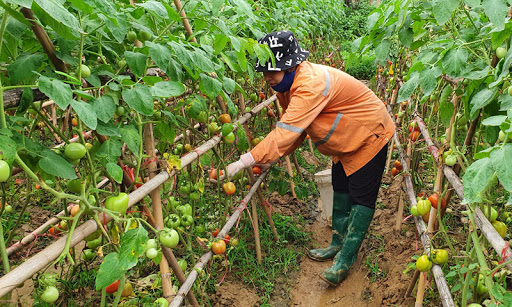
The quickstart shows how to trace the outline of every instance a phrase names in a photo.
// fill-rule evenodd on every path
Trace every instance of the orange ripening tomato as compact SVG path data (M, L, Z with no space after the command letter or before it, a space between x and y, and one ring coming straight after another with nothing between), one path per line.
M394 164L396 169L399 170L399 171L403 169L403 166L401 165L401 161L397 160L395 160Z
M76 204L76 205L73 206L70 211L70 215L73 217L79 212L80 208L80 206Z
M224 254L226 250L226 242L225 244L224 240L216 240L212 245L212 249L213 253L217 255Z
M35 189L39 190L41 187L39 184L36 184L35 187Z
M227 182L223 184L223 188L226 194L229 195L233 195L235 193L236 189L236 188L233 182Z
M231 118L229 114L224 113L219 116L219 121L224 124L227 123L231 123Z
M72 126L78 126L78 122L76 118L72 118L72 122L71 120L72 124Z
M411 141L415 142L418 138L420 134L420 132L418 131L414 131L410 133L410 137Z
M391 173L393 177L394 177L400 173L400 172L397 168L393 167L395 168L392 168Z
M219 228L218 227L212 232L212 236L214 237L218 237L217 236L219 232Z
M254 166L252 169L253 174L256 175L260 175L261 173L261 168L257 166Z
M226 234L224 238L224 241L227 245L230 241L230 235L228 234Z
M209 179L217 180L217 169L213 168L212 170L211 168L209 175ZM223 176L224 174L224 173L221 169L219 172L220 176Z

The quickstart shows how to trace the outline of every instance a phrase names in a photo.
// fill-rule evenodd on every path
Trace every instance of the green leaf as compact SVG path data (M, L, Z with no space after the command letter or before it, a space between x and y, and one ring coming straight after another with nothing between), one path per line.
M399 90L398 95L397 102L401 102L406 100L410 98L415 90L419 84L419 73L416 71L410 75L409 80L405 83L403 85Z
M380 43L375 49L375 53L376 59L377 61L382 62L386 60L389 54L390 49L391 45L391 41L387 39L383 39Z
M484 131L485 141L490 144L494 144L498 138L499 136L499 134L500 128L495 126L485 126Z
M105 123L106 123L110 121L114 115L116 110L116 105L112 96L108 95L104 95L96 99L91 100L90 104L91 104L95 111L99 120Z
M232 0L234 8L235 7L236 8L240 15L249 17L249 18L254 20L257 18L256 17L253 12L252 7L244 0Z
M72 91L70 85L56 79L50 79L42 75L39 79L38 85L40 90L51 99L63 110L69 105L72 100Z
M75 111L80 118L85 124L88 127L93 130L95 130L97 126L97 116L95 110L95 109L92 105L81 100L80 101L72 100L71 102L71 106Z
M507 116L503 115L495 115L497 116L492 116L487 118L482 121L482 125L489 126L500 126L507 118Z
M432 5L433 5L432 11L439 25L444 25L451 17L453 12L458 6L460 1L458 0L434 0Z
M236 145L239 152L244 152L248 150L249 146L248 138L247 138L245 130L239 122L238 124L238 128L236 132L238 139Z
M81 31L79 23L75 16L68 11L60 2L53 0L34 0L31 7L34 13L42 23L48 25L60 35L65 38L70 39L77 39Z
M162 3L155 1L147 1L143 3L138 3L135 5L143 7L147 10L151 12L155 13L155 15L160 17L164 19L166 19L169 17L166 9Z
M130 69L135 75L139 77L144 75L145 73L147 56L145 54L141 53L137 53L129 51L125 51L124 56L125 54L126 61Z
M440 110L440 118L442 123L445 127L449 127L452 115L453 115L454 107L453 103L449 100L444 100L446 101L440 101L439 112Z
M35 75L34 71L38 70L44 62L45 58L42 54L24 54L11 63L7 66L7 70L11 84L16 84L27 80Z
M231 94L235 90L236 84L236 83L233 79L226 77L224 77L222 81L223 82L223 86L227 93Z
M489 104L495 99L498 92L497 88L489 89L485 88L474 95L471 100L469 105L471 106L470 117L472 119L474 119L478 113L479 110Z
M157 82L155 85L150 88L151 92L152 95L156 97L164 97L162 98L174 97L182 95L185 91L186 89L185 85L180 82L174 81L160 81L162 82Z
M464 191L464 198L467 203L478 203L483 202L479 194L486 187L487 183L491 177L494 173L494 171L491 160L490 158L484 158L473 163L466 169L466 172L463 177Z
M137 228L129 230L121 237L120 245L119 259L122 270L127 270L131 268L137 264L137 258L145 253L146 245L145 243L148 241L148 234L146 230L142 227L137 227Z
M507 144L502 148L500 148L491 152L490 157L497 174L500 182L507 191L512 192L512 144Z
M229 39L228 37L222 34L216 34L214 40L213 49L214 47L214 52L215 54L219 54L222 50L223 51Z
M170 122L160 121L156 124L155 129L155 136L161 141L159 142L164 142L170 144L174 144L174 139L176 135L176 133L174 127Z
M120 129L117 127L111 122L104 123L100 121L101 122L98 122L97 130L98 134L105 136L112 136L121 137Z
M480 2L482 1L479 0L464 0L465 3L469 6L473 8L478 7L480 6Z
M14 160L17 152L16 149L16 142L9 137L10 136L2 135L0 133L0 156L3 160L7 161L11 165Z
M131 125L125 125L121 127L121 129L122 141L126 143L127 147L131 150L134 155L138 157L139 156L140 138L138 131L136 127L130 124Z
M213 99L214 98L218 95L219 95L222 90L222 83L216 79L213 78L205 74L201 74L200 76L200 80L199 85L201 92Z
M442 64L445 71L448 75L454 78L458 78L461 77L461 73L467 65L468 55L468 51L462 47L457 49L450 49L444 56L442 60Z
M33 90L30 88L24 88L22 92L22 96L21 97L16 111L16 115L20 115L25 113L30 106L32 105L33 101Z
M32 4L33 0L8 0L5 2L10 3L17 5L20 5L22 7L30 8Z
M97 158L98 157L102 159L101 160L105 165L109 162L115 163L117 160L121 155L122 144L119 140L119 139L112 137L104 142L101 146L96 153Z
M410 28L401 28L398 33L398 37L399 37L401 43L408 48L410 47L413 40L414 34L413 30Z
M76 174L72 165L65 159L51 150L46 150L41 153L42 158L39 161L39 167L45 172L51 175L58 176L67 179L73 179L77 178Z
M141 84L136 84L133 88L129 89L130 88L124 88L122 92L122 98L127 104L138 112L148 116L153 114L153 101L152 97L151 92L148 86Z
M482 4L485 13L488 17L491 22L495 25L498 30L504 30L505 21L508 11L508 6L505 0L483 0Z
M238 113L233 102L230 97L226 92L222 91L222 93L221 94L224 99L225 100L228 107L229 113L236 117Z
M167 73L167 72L169 65L169 59L171 59L173 55L172 54L171 50L165 45L156 44L148 41L146 44L149 48L149 54L157 66L165 72Z
M114 282L120 279L126 272L126 270L122 268L119 257L119 254L115 252L110 252L104 259L99 268L95 283L96 290L100 290L107 287Z
M438 67L437 67L430 69L426 69L422 71L421 72L419 79L420 85L424 93L424 95L429 95L435 88L437 83L437 79L441 74L442 73Z
M123 172L121 167L115 163L111 162L110 162L106 164L106 169L108 173L116 182L120 184L122 181L123 176Z

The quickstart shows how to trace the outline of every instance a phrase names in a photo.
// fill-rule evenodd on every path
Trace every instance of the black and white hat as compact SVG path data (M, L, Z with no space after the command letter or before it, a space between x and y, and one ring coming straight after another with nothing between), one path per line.
M274 68L271 61L264 63L257 62L254 69L258 72L277 71L287 70L303 62L308 56L309 52L300 47L294 35L291 31L278 31L267 34L259 40L259 43L268 45L273 53L275 58L275 66Z

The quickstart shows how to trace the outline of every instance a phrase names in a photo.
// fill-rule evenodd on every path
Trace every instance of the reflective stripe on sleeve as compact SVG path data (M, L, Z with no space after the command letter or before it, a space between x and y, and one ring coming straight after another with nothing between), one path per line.
M342 113L338 113L330 129L326 135L323 139L317 142L315 142L315 146L319 146L327 142L330 138L336 129L343 115Z
M287 124L281 122L277 122L276 127L280 128L293 132L300 134L304 131L304 129Z
M330 76L328 70L324 68L325 75L326 81L326 85L324 90L322 94L323 94L324 97L327 96L328 92L329 92L330 84Z

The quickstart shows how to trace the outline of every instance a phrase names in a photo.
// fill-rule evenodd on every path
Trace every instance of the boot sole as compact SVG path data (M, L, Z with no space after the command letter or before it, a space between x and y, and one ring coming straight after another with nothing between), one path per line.
M334 257L326 259L320 259L312 257L308 252L307 254L308 258L309 258L314 261L320 262L324 262L332 260Z
M333 283L325 278L322 274L321 272L319 275L319 276L321 279L330 285L334 287L336 287L340 284L339 283L337 284Z

